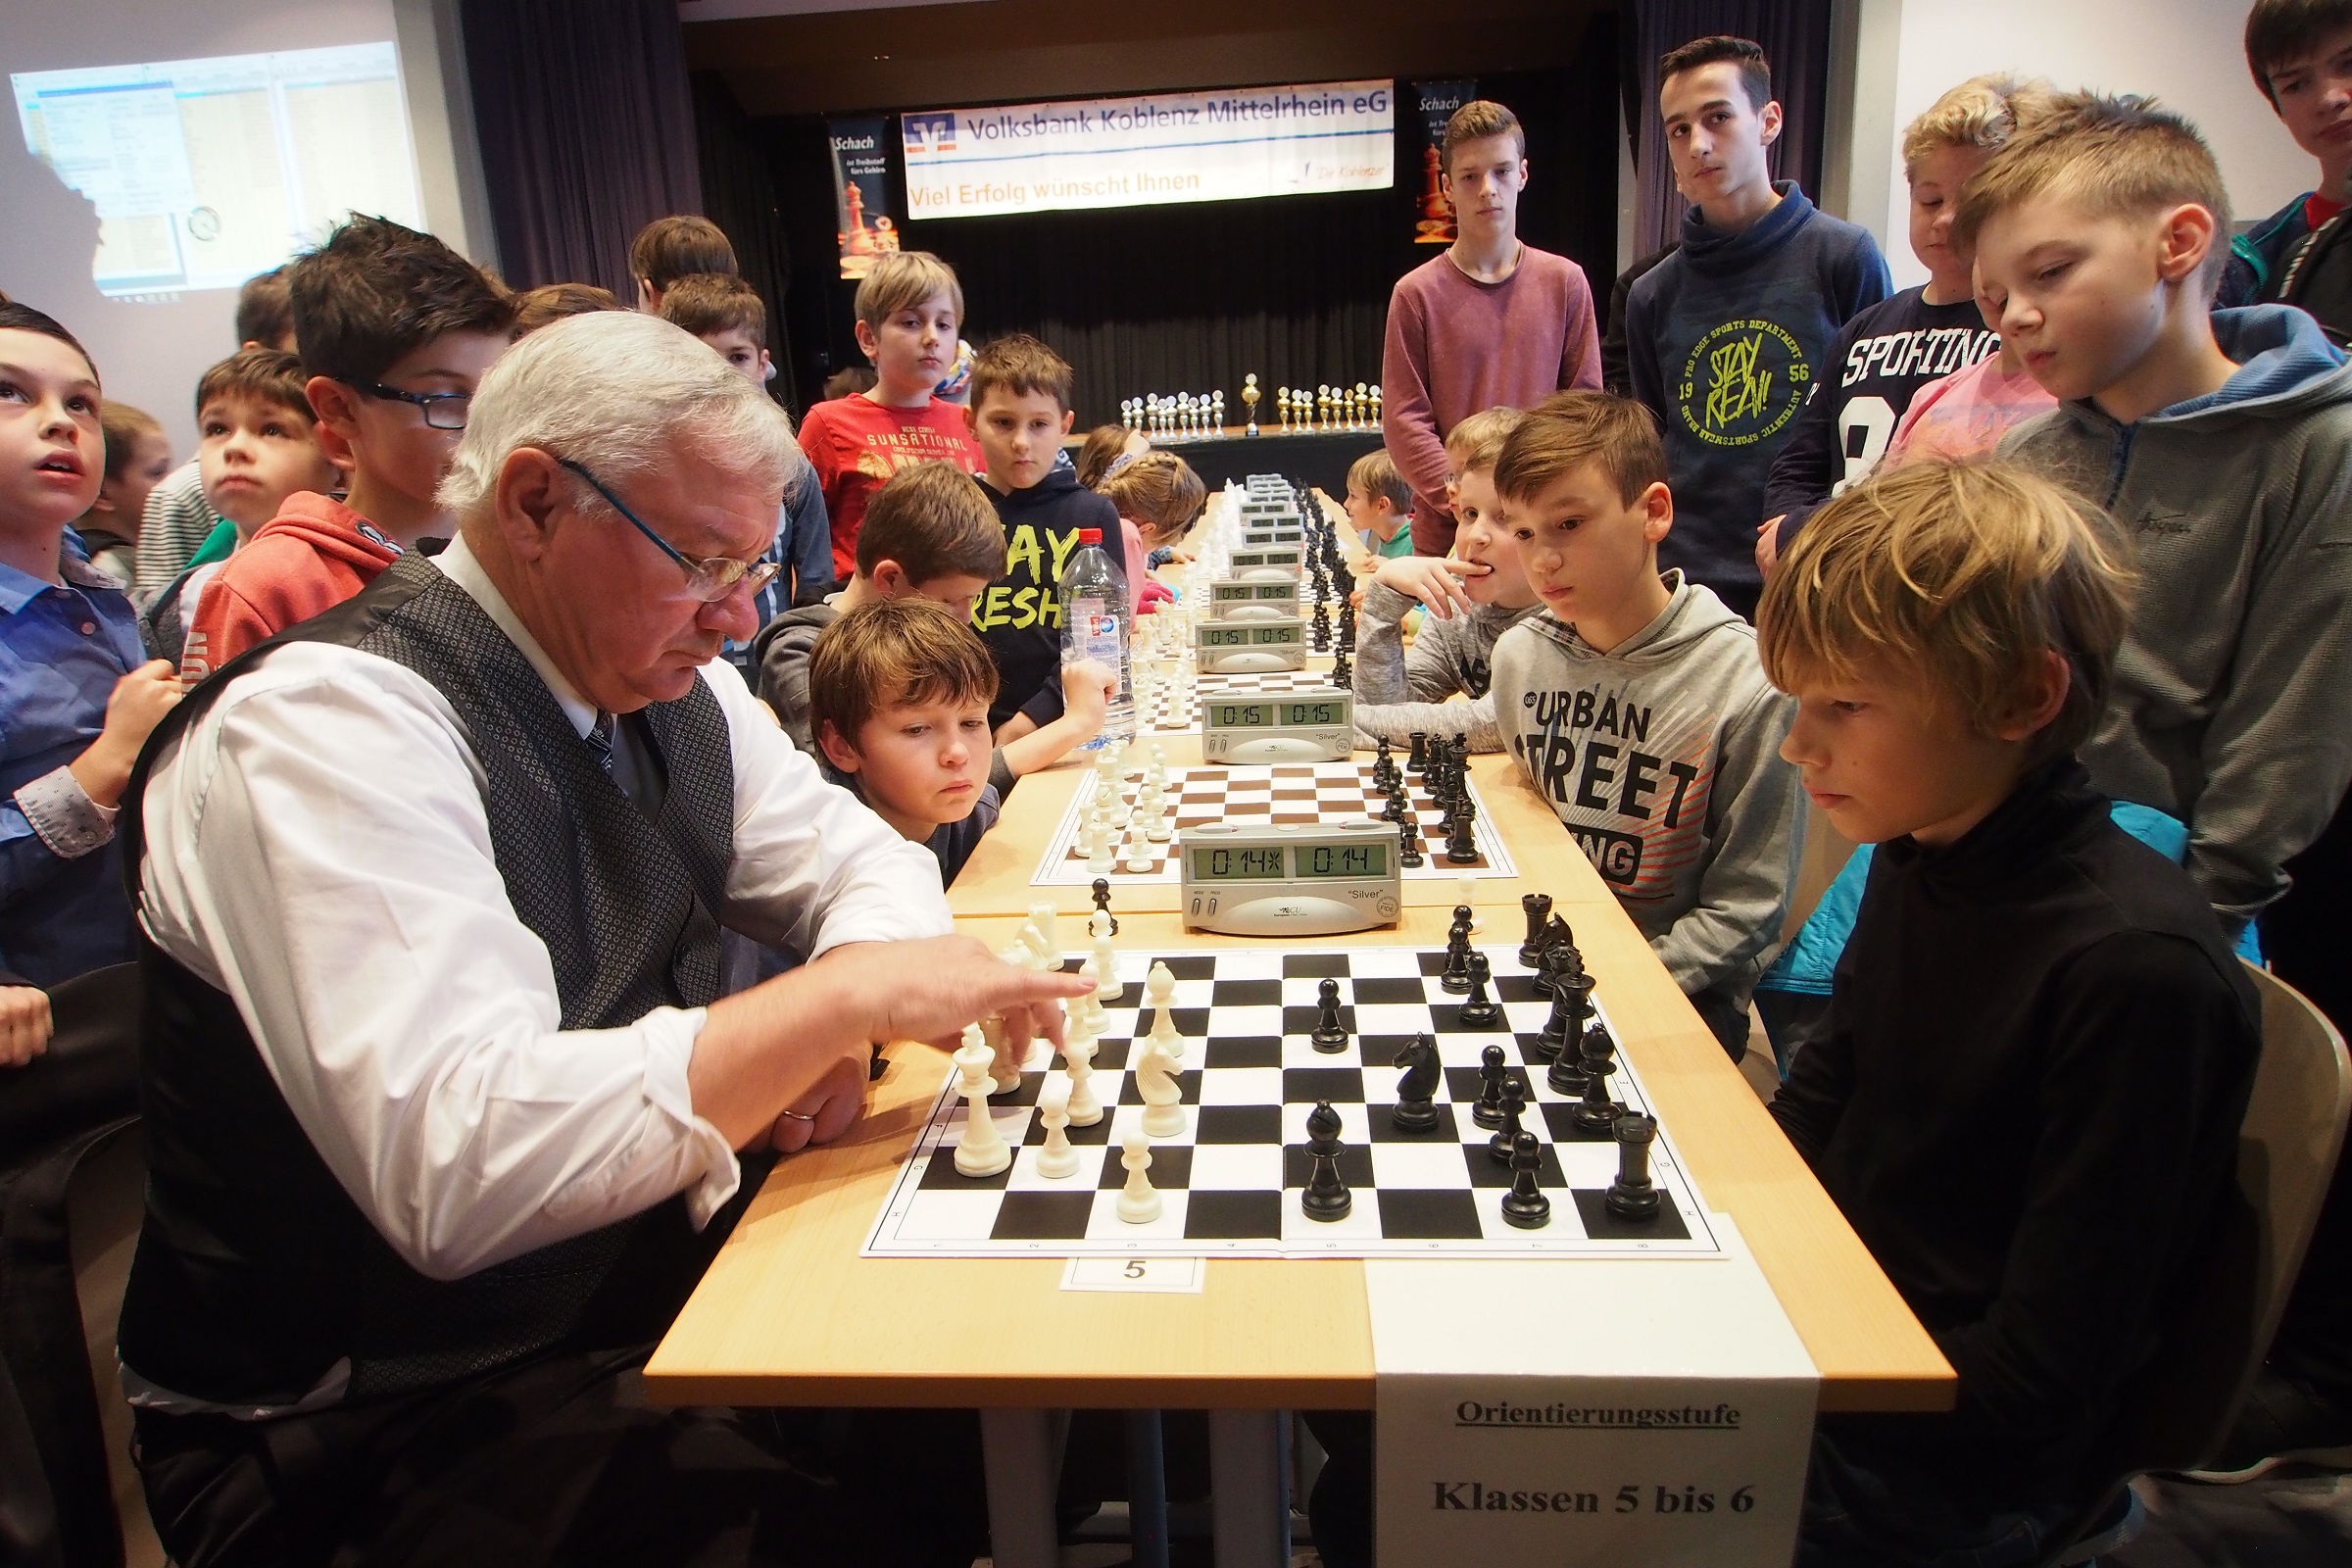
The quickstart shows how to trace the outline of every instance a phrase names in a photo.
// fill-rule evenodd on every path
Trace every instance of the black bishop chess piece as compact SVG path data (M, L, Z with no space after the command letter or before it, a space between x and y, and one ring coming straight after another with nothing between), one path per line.
M1398 860L1401 868L1417 868L1423 865L1426 858L1421 850L1416 824L1409 812L1399 824L1400 831Z
M1345 1217L1351 1210L1352 1197L1339 1174L1339 1159L1344 1147L1338 1135L1342 1124L1340 1115L1328 1101L1323 1101L1310 1111L1306 1121L1307 1140L1306 1149L1311 1165L1301 1200L1306 1218L1321 1222L1333 1222Z
M1472 925L1471 912L1468 906L1456 906L1448 932L1445 967L1440 976L1440 987L1447 993L1466 996L1470 990L1470 933Z
M1503 1087L1500 1128L1490 1139L1489 1152L1496 1161L1507 1163L1511 1157L1514 1147L1523 1130L1522 1122L1527 1101L1527 1089L1516 1076L1508 1076Z
M1109 916L1109 934L1115 937L1119 932L1119 923L1115 914L1110 909L1110 885L1108 879L1097 877L1093 880L1091 891L1095 909Z
M1526 920L1526 934L1518 955L1521 963L1531 968L1537 967L1542 955L1544 928L1553 906L1553 899L1547 894L1531 893L1522 896L1520 901Z
M1661 1207L1660 1196L1650 1176L1650 1152L1658 1128L1653 1117L1630 1112L1616 1118L1612 1130L1619 1153L1619 1171L1603 1198L1608 1212L1635 1222L1654 1218Z
M1504 1049L1497 1045L1489 1045L1481 1053L1481 1094L1470 1113L1476 1125L1490 1129L1499 1128L1502 1124L1505 1086L1509 1081Z
M1349 1037L1341 1017L1340 984L1336 979L1325 978L1318 985L1318 1017L1309 1037L1313 1049L1319 1053L1334 1054L1346 1050Z
M1551 1201L1541 1190L1538 1179L1541 1162L1541 1146L1537 1134L1522 1131L1516 1138L1509 1161L1513 1172L1512 1186L1501 1201L1501 1211L1506 1223L1521 1229L1541 1228L1550 1223Z
M1448 863L1459 865L1473 864L1480 858L1474 831L1475 806L1466 796L1457 801L1446 840L1446 858Z
M1572 1118L1577 1126L1591 1132L1609 1132L1626 1107L1609 1095L1608 1078L1617 1070L1613 1059L1614 1044L1603 1031L1588 1031L1583 1044L1580 1065L1586 1079L1581 1099L1572 1109Z
M1421 775L1426 772L1429 761L1428 737L1427 732L1413 731L1409 733L1409 752L1404 767L1408 774Z
M1443 1077L1442 1061L1432 1035L1425 1032L1416 1034L1395 1059L1395 1065L1405 1070L1398 1083L1397 1100L1391 1113L1392 1126L1397 1131L1412 1133L1435 1131L1442 1121L1433 1097Z
M1458 1010L1457 1021L1466 1030L1484 1031L1499 1028L1503 1021L1503 1009L1490 995L1491 973L1490 961L1485 954L1473 951L1468 959L1470 989L1468 997Z

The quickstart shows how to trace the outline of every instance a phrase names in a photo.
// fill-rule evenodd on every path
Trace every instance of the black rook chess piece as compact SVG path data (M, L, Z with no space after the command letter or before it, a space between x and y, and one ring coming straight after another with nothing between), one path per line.
M1550 1200L1538 1186L1538 1173L1541 1163L1541 1149L1537 1134L1522 1131L1516 1138L1509 1161L1513 1172L1513 1185L1502 1200L1501 1207L1505 1221L1516 1228L1535 1229L1548 1224L1551 1208Z
M1428 737L1426 732L1414 731L1409 733L1409 749L1408 758L1404 765L1406 772L1416 775L1425 773L1428 766Z
M1660 1197L1649 1175L1649 1153L1658 1129L1653 1117L1628 1113L1617 1118L1612 1128L1619 1152L1619 1173L1605 1193L1605 1205L1612 1214L1631 1220L1644 1220L1654 1217L1660 1209Z
M1348 1040L1348 1035L1341 1020L1340 985L1336 979L1325 978L1318 985L1319 1010L1317 1021L1309 1037L1313 1049L1320 1053L1331 1054L1345 1051Z
M1480 1097L1472 1110L1472 1120L1479 1126L1494 1129L1502 1126L1504 1086L1508 1080L1503 1048L1492 1044L1482 1051L1482 1089Z
M1404 1069L1391 1117L1393 1128L1404 1132L1424 1132L1436 1130L1442 1121L1434 1102L1434 1093L1442 1077L1442 1061L1430 1033L1417 1033L1395 1060L1395 1065Z
M1339 1174L1338 1165L1343 1146L1338 1136L1342 1119L1328 1101L1318 1102L1308 1115L1306 1126L1310 1170L1302 1197L1302 1210L1309 1219L1324 1222L1338 1221L1348 1213L1353 1200Z
M1110 887L1107 879L1099 877L1092 881L1092 896L1095 908L1110 917L1109 934L1115 937L1119 932L1119 925L1116 915L1110 911Z
M1542 954L1544 925L1552 910L1553 901L1547 894L1531 893L1522 896L1521 903L1526 919L1526 934L1518 956L1521 963L1532 968L1537 966Z
M1484 1031L1497 1028L1503 1021L1502 1008L1490 995L1491 967L1486 954L1474 951L1468 957L1470 988L1468 997L1458 1009L1457 1020L1464 1029Z

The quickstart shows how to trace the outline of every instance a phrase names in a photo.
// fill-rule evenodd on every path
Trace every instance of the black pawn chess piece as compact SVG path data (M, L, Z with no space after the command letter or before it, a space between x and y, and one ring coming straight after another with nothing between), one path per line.
M1325 978L1318 985L1319 1011L1316 1023L1309 1036L1313 1049L1319 1053L1332 1054L1346 1050L1349 1037L1341 1020L1340 985L1336 979Z
M1462 865L1475 863L1479 857L1474 831L1475 808L1468 798L1458 801L1446 840L1446 859L1451 864Z
M1579 1127L1595 1132L1608 1132L1626 1108L1608 1093L1608 1077L1616 1071L1613 1059L1614 1045L1602 1032L1588 1032L1580 1064L1586 1076L1582 1099L1572 1109L1572 1118Z
M1457 1020L1464 1029L1484 1031L1498 1028L1503 1020L1502 1008L1490 995L1491 970L1490 961L1484 953L1473 952L1467 960L1470 978L1470 992L1458 1011Z
M1314 607L1310 623L1310 639L1313 650L1317 652L1329 651L1331 637L1331 629L1324 605L1319 599Z
M1400 781L1389 739L1383 735L1377 739L1372 778L1376 786L1394 793L1397 790Z
M1385 801L1380 815L1381 820L1401 825L1406 815L1404 805L1396 794L1390 794Z
M1093 880L1091 892L1094 906L1097 910L1109 916L1109 934L1115 937L1119 932L1119 923L1115 914L1110 911L1110 885L1107 879L1099 877Z
M1482 1089L1480 1097L1472 1110L1472 1120L1479 1126L1491 1129L1502 1126L1504 1089L1509 1077L1505 1065L1505 1054L1501 1046L1490 1045L1482 1051Z
M1409 753L1404 766L1407 773L1414 775L1423 775L1427 770L1429 760L1426 732L1414 731L1409 733Z
M1516 1138L1509 1161L1513 1172L1512 1186L1501 1201L1501 1210L1506 1223L1520 1229L1534 1229L1548 1225L1551 1211L1550 1200L1538 1186L1538 1174L1541 1164L1541 1147L1537 1134L1522 1131Z
M1401 1132L1427 1132L1436 1130L1442 1121L1434 1101L1435 1091L1442 1078L1442 1061L1430 1033L1417 1033L1395 1060L1395 1065L1405 1070L1398 1084L1398 1099L1391 1113L1392 1127Z
M1508 1077L1503 1088L1502 1119L1500 1127L1489 1141L1490 1154L1498 1162L1508 1162L1522 1130L1522 1118L1526 1104L1527 1090L1517 1077Z
M1469 960L1471 954L1469 936L1472 922L1468 906L1457 906L1449 928L1445 967L1440 976L1441 988L1447 993L1466 996L1470 990Z
M1310 1170L1302 1197L1302 1208L1307 1218L1321 1222L1333 1222L1345 1217L1350 1210L1353 1198L1339 1176L1339 1158L1343 1146L1338 1136L1342 1122L1339 1114L1328 1101L1318 1102L1308 1115L1306 1126Z
M1417 868L1425 864L1425 857L1422 853L1415 824L1409 815L1400 823L1399 856L1399 865L1404 868Z
M1554 1018L1566 1014L1559 1048L1546 1076L1547 1085L1560 1094L1583 1094L1590 1076L1585 1058L1590 1031L1585 1026L1594 1013L1590 1000L1592 987L1589 977L1563 977L1554 994ZM1544 1035L1548 1039L1550 1028L1548 1021Z
M1550 895L1531 893L1522 896L1521 903L1526 919L1526 935L1518 955L1521 963L1532 968L1537 966L1543 951L1542 937L1553 904Z
M1348 689L1352 686L1352 669L1351 662L1347 652L1344 650L1335 656L1332 671L1332 685L1344 690Z
M1660 1196L1649 1175L1649 1155L1658 1126L1653 1118L1640 1114L1626 1114L1617 1118L1612 1128L1619 1152L1619 1172L1605 1194L1605 1205L1611 1213L1630 1220L1645 1220L1654 1217L1660 1209Z

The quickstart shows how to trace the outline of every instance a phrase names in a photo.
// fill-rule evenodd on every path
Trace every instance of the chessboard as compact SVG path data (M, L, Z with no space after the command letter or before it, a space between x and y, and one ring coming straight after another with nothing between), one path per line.
M1648 1219L1624 1219L1605 1200L1621 1160L1613 1133L1577 1122L1578 1097L1552 1090L1538 1040L1551 1009L1513 948L1484 948L1503 1021L1484 1030L1461 1025L1462 998L1441 987L1446 955L1390 946L1285 953L1264 948L1119 954L1120 993L1106 1000L1089 1083L1102 1109L1097 1124L1065 1128L1079 1158L1077 1172L1054 1180L1039 1175L1041 1090L1067 1080L1044 1044L1034 1048L1018 1086L990 1100L990 1119L1014 1152L1009 1168L988 1177L963 1177L954 1163L967 1114L953 1072L865 1244L865 1256L1722 1256L1722 1247L1670 1138L1661 1127L1648 1152L1649 1177L1661 1200ZM1118 1219L1115 1206L1127 1179L1120 1149L1146 1112L1135 1072L1155 1018L1142 983L1155 961L1174 974L1171 1013L1181 1042L1183 1132L1152 1142L1147 1177L1160 1197L1160 1216L1139 1225ZM1504 1071L1528 1100L1521 1126L1537 1138L1536 1185L1551 1200L1548 1224L1522 1230L1501 1217L1515 1172L1490 1152L1491 1131L1475 1121L1488 1046L1505 1053ZM1391 1125L1401 1075L1394 1061L1417 1032L1433 1036L1442 1064L1435 1130L1408 1134ZM1306 1217L1308 1117L1322 1102L1339 1113L1337 1171L1352 1198L1346 1217L1326 1222ZM1346 1046L1330 1054L1312 1044L1322 980L1338 981ZM1607 1092L1629 1111L1655 1115L1638 1073L1618 1059Z
M1370 781L1375 760L1361 755L1351 760L1318 763L1170 767L1167 771L1167 825L1173 830L1166 843L1151 842L1148 869L1129 870L1123 830L1120 851L1110 872L1090 871L1082 826L1097 788L1091 776L1078 784L1032 877L1032 886L1085 886L1105 875L1113 885L1180 882L1177 854L1181 830L1215 822L1240 826L1334 822L1380 816L1388 797ZM1407 804L1421 838L1425 863L1401 870L1404 880L1438 880L1462 877L1516 877L1519 873L1474 782L1463 780L1477 811L1472 827L1477 858L1467 864L1448 861L1439 823L1442 813L1419 775L1406 774ZM1141 790L1141 778L1121 777L1122 811L1132 811Z

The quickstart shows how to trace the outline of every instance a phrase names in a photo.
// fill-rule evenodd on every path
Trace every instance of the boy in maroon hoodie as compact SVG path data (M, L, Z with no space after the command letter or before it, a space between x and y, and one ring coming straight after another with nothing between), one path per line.
M435 501L435 490L456 449L475 385L509 344L514 316L513 298L501 284L435 238L379 218L355 217L290 268L289 281L296 337L320 445L352 473L345 499L298 492L223 565L205 593L190 629L215 670L261 641L354 596L390 562L424 537L448 537L452 524Z

